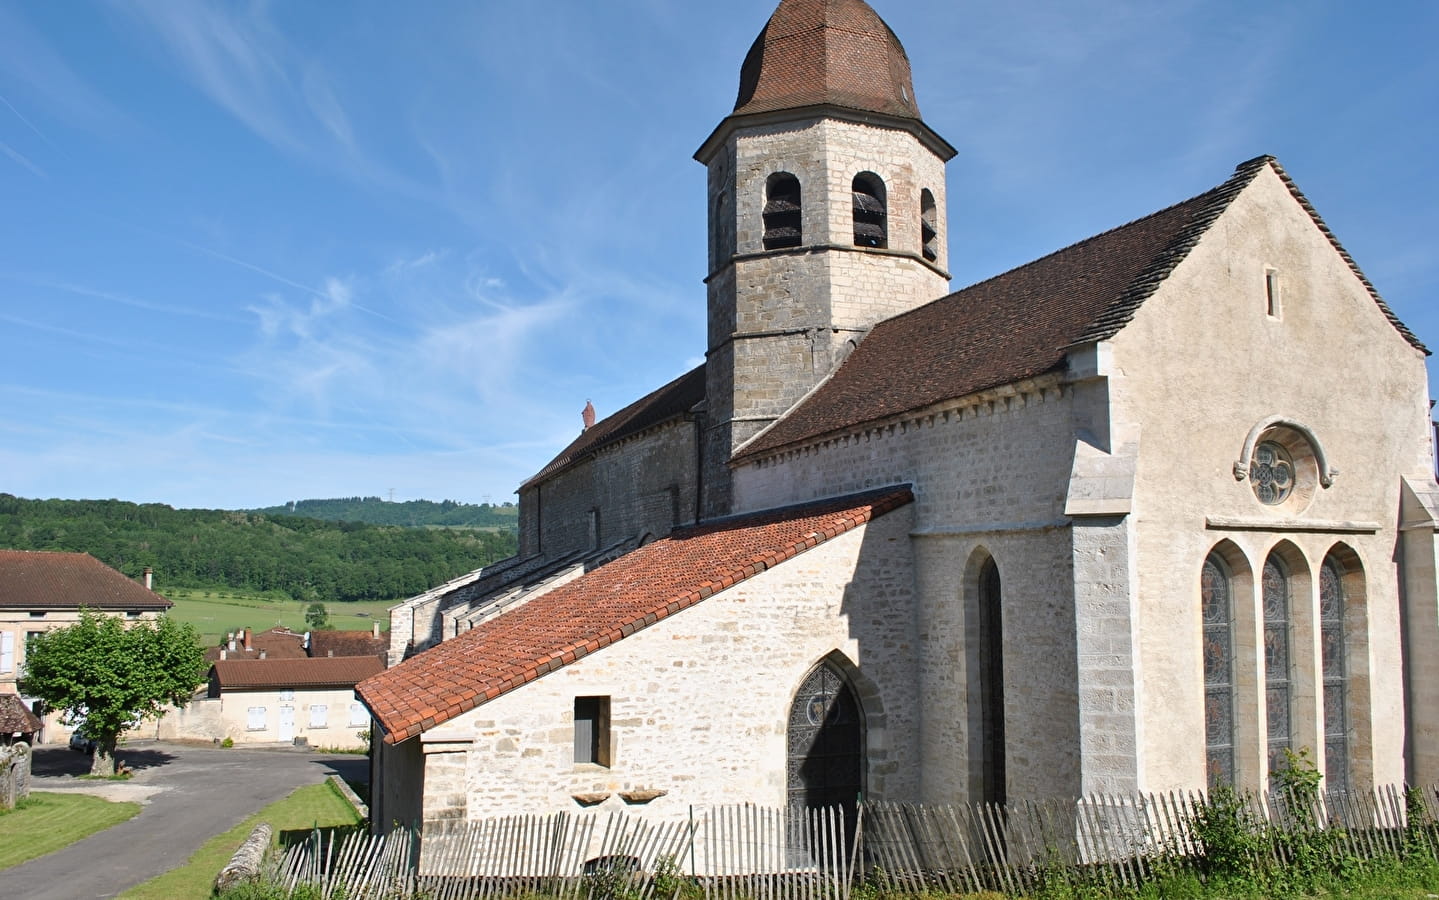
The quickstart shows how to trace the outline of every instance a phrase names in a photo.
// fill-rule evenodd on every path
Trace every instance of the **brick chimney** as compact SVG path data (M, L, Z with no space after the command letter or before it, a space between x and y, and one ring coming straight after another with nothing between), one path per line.
M143 584L146 590L153 590L153 571L152 567L146 566L143 570Z
M585 431L594 426L596 419L596 411L591 401L587 400L586 405L582 412L583 430Z
M243 632L243 638L244 650L249 653L252 649L252 628L246 627Z

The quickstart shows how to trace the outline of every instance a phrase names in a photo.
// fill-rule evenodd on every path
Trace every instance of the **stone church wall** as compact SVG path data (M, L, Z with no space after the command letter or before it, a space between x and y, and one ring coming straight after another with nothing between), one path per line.
M426 819L458 812L476 818L523 810L537 813L580 809L574 794L605 794L601 809L624 809L619 792L649 790L668 792L647 805L646 812L664 817L686 817L689 806L749 802L772 807L786 804L786 724L794 694L810 669L836 651L856 669L855 679L868 727L868 797L914 801L919 792L917 686L909 530L913 521L907 506L839 537L424 734ZM573 704L576 696L610 697L611 764L607 767L573 763Z
M902 482L913 482L916 498L913 536L922 693L925 699L921 743L926 803L979 799L983 783L977 760L981 736L977 692L972 690L978 643L977 586L980 562L992 556L1002 582L1006 763L1010 797L1067 796L1077 794L1081 782L1072 535L1062 509L1074 451L1075 408L1073 391L1053 378L869 431L736 471L737 496L742 508L753 509Z
M603 450L521 494L521 556L539 555L551 559L648 535L661 538L675 526L694 522L697 484L697 453L694 423L680 419Z
M1432 482L1424 358L1390 325L1360 282L1272 171L1264 170L1113 343L1112 395L1116 422L1143 423L1134 503L1137 516L1137 613L1141 621L1143 787L1154 791L1203 784L1205 744L1199 577L1206 554L1219 546L1235 574L1238 781L1254 787L1263 783L1263 643L1258 584L1266 556L1278 552L1291 572L1294 743L1322 759L1322 689L1317 622L1319 568L1332 550L1344 559L1350 688L1349 714L1354 777L1359 784L1402 782L1403 708L1397 555L1401 476ZM1251 428L1274 414L1310 427L1338 473L1331 488L1312 487L1312 498L1266 507L1232 471ZM1278 315L1268 315L1266 277L1269 270L1278 275Z

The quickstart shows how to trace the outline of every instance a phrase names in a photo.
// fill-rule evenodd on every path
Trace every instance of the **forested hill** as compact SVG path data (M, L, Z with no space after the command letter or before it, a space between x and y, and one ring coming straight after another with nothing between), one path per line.
M221 510L176 509L160 504L138 504L114 500L29 500L0 493L0 549L84 551L133 578L147 566L153 567L158 588L226 586L257 591L280 590L299 600L344 601L400 598L419 593L459 575L513 554L517 543L511 531L396 527Z
M499 528L517 531L517 508L512 504L500 506L467 504L449 500L438 502L423 500L388 502L378 497L352 497L333 499L316 499L293 501L285 505L247 511L264 515L295 515L334 521L361 522L371 524L416 527L476 527Z

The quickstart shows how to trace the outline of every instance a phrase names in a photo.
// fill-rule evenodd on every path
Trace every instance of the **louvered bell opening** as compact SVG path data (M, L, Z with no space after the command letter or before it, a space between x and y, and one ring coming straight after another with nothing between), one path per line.
M856 221L854 224L855 240L856 245L879 248L885 246L885 231L882 225L877 223Z
M929 218L922 218L921 222L922 230L922 241L926 244L930 243L937 235L937 230L932 222Z
M767 217L787 213L798 213L801 209L798 199L790 196L780 196L771 198L764 207L763 214Z
M855 191L853 195L853 208L856 213L865 213L871 215L883 216L885 212L884 204L876 197L866 193Z

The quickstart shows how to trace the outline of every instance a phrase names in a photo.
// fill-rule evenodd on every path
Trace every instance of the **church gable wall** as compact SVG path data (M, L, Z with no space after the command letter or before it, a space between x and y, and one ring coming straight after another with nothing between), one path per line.
M425 815L463 814L475 818L514 812L578 811L575 794L604 795L601 810L626 808L619 791L668 791L644 807L649 813L681 819L691 806L750 802L771 807L786 804L786 723L795 692L811 668L836 651L858 670L853 679L868 722L868 797L914 801L918 791L916 686L909 532L912 521L908 506L888 514L425 733ZM610 765L574 763L574 698L609 697Z
M1400 782L1403 718L1395 551L1400 475L1429 472L1427 390L1422 354L1403 339L1272 169L1264 171L1225 212L1186 259L1112 342L1113 364L1109 382L1116 428L1138 425L1139 452L1134 499L1143 688L1146 788L1193 787L1205 779L1204 681L1200 635L1200 570L1209 551L1226 539L1237 555L1234 566L1252 573L1236 597L1236 653L1241 663L1262 647L1255 583L1269 553L1282 542L1290 548L1294 599L1294 747L1309 747L1319 757L1322 740L1315 623L1318 574L1328 552L1340 545L1353 549L1369 601L1357 612L1368 646L1350 642L1352 754L1357 777L1381 783ZM1248 480L1237 481L1233 471L1251 429L1272 415L1309 427L1338 473L1330 488L1310 484L1311 496L1272 507L1259 502ZM1260 734L1263 668L1251 659L1239 668L1235 712L1254 736ZM1237 774L1242 783L1260 784L1262 752L1255 739L1238 749ZM1277 276L1277 308L1270 315L1267 273Z
M694 425L687 421L676 421L603 450L522 493L522 553L538 553L549 559L650 535L665 536L674 526L694 521L697 464Z

